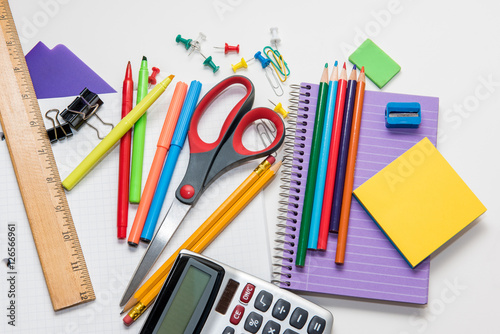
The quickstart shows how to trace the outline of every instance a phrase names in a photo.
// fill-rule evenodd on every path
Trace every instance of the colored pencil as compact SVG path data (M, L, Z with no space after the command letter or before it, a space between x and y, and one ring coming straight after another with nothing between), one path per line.
M308 248L317 250L321 215L323 200L328 162L329 151L331 139L337 91L338 81L338 72L337 61L336 61L330 77L325 119L323 127L323 132L319 157L318 167L312 212L311 217L311 223L309 235Z
M332 211L330 221L330 231L338 232L338 229L344 184L347 159L349 147L352 119L356 92L357 78L356 67L355 64L349 78L348 83L345 107L344 108L344 115L342 125L342 131L340 139L336 173L335 178L335 185L333 194Z
M309 164L306 187L304 197L303 207L296 258L296 265L300 267L304 267L307 250L307 246L309 237L312 208L316 183L317 172L323 127L326 105L328 94L328 64L325 64L319 86L316 114L314 122L313 135L311 145L311 150L309 160Z
M118 188L117 217L117 235L118 239L126 239L128 220L129 188L130 165L131 149L131 129L120 139L119 169ZM132 110L133 104L133 84L131 64L129 60L126 70L125 78L123 82L122 97L122 119Z
M345 257L347 234L349 219L351 204L354 179L354 172L358 147L360 130L365 88L365 76L364 67L362 67L358 80L353 116L351 135L349 146L349 150L347 164L341 212L339 226L339 230L337 246L335 262L338 264L343 264Z
M107 135L62 182L62 186L69 191L87 175L106 155L114 146L132 127L136 122L147 110L164 92L175 76L171 75L164 80L156 85L142 101L127 114Z
M344 109L347 87L347 77L346 64L344 63L340 76L338 86L337 100L335 107L334 120L328 160L328 164L322 208L318 241L318 250L326 250L328 237L330 226L330 221L336 170L337 166L338 153L342 128L343 113Z
M275 176L281 165L281 161L279 161L264 172L254 183L228 210L207 233L205 233L199 241L189 250L200 253L210 244L255 197ZM175 259L173 255L167 262L169 263L167 272L164 277L153 285L151 287L140 301L138 301L124 319L125 324L129 325L140 317L157 296L160 291L162 286Z
M192 250L193 248L199 241L217 222L228 209L244 194L275 161L274 157L270 156L261 163L214 212L182 245L170 258L170 259L161 266L133 295L126 292L123 297L120 303L121 306L126 303L124 309L127 310L137 303L140 299L144 297L148 290L160 280L163 276L167 274L173 261L182 248ZM172 263L167 263L172 259Z
M155 154L141 198L128 239L128 244L138 245L143 228L158 181L171 141L187 91L187 84L183 82L177 82L164 122L158 142Z
M147 112L134 124L133 135L132 156L130 178L130 192L129 197L130 203L139 203L141 195L143 163L145 139L147 116ZM143 56L139 72L136 105L148 94L148 67L147 58Z

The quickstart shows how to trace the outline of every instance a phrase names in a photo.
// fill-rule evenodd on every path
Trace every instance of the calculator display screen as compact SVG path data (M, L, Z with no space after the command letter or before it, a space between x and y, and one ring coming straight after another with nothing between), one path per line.
M189 266L183 279L178 286L179 287L173 299L171 304L164 317L157 333L164 334L183 334L190 321L192 316L202 297L210 281L211 275L193 266Z

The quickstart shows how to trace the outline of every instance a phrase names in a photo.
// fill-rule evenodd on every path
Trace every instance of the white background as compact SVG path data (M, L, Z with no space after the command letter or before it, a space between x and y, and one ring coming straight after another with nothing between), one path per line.
M282 42L279 47L292 72L287 84L305 81L318 82L324 62L346 61L351 50L368 36L402 66L401 71L382 91L435 96L440 98L439 136L438 149L489 210L461 234L442 248L432 257L429 295L429 304L423 307L329 296L303 295L309 299L329 309L335 316L334 333L491 333L497 331L497 321L500 273L498 263L500 231L497 206L499 202L498 151L500 116L500 22L498 18L499 5L492 1L460 1L450 2L398 0L356 1L254 1L246 0L170 1L102 1L51 0L29 1L11 0L11 6L25 53L41 40L50 48L63 43L119 92L126 64L130 60L136 73L143 55L148 56L149 64L160 68L162 78L171 73L176 75L176 79L188 82L195 79L212 84L233 73L229 64L235 64L242 57L247 59L270 42L269 28L277 25ZM271 106L267 99L286 105L288 96L277 97L271 90L259 65L254 62L244 71L238 73L250 76L256 87L255 106ZM194 52L190 57L182 46L175 43L176 34L195 39L201 30L208 38L201 46L205 55L212 55L220 70L216 75L202 65L203 58ZM275 221L278 186L276 181L266 192L268 223L271 228ZM212 46L223 46L225 42L241 45L240 55L226 55L214 50ZM370 81L366 89L379 90Z

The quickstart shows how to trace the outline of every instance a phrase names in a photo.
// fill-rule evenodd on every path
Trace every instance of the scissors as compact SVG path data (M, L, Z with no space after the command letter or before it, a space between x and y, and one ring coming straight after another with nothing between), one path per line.
M223 80L210 90L200 101L193 114L188 133L190 149L190 157L188 166L184 177L176 191L175 197L163 221L148 247L127 288L122 299L123 304L131 297L156 261L187 214L208 187L223 173L252 159L266 156L276 151L283 143L285 126L281 117L271 109L261 107L252 109L255 92L252 82L244 76L232 76ZM199 121L209 105L233 85L242 85L246 90L246 94L233 108L223 123L220 133L216 141L212 143L207 143L200 138L198 131ZM242 138L245 131L254 121L266 119L274 124L276 128L276 135L273 141L264 149L257 151L248 150L243 144Z

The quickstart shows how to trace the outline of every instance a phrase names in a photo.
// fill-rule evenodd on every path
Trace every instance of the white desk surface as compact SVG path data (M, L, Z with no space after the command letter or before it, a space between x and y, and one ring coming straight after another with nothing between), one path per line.
M496 187L500 186L497 149L500 136L500 57L498 4L491 1L462 1L448 2L399 0L355 1L336 2L214 0L204 1L101 1L51 0L27 1L11 0L11 6L25 53L41 40L50 48L63 43L119 92L126 64L130 59L137 69L142 56L147 55L150 66L158 66L164 75L173 72L178 80L214 83L233 73L230 66L242 57L249 58L270 42L269 27L277 26L282 41L279 47L293 73L286 83L318 82L324 62L345 61L350 47L356 46L368 36L401 65L402 69L381 91L435 96L440 97L439 139L437 147L489 210L459 237L454 239L432 257L428 306L423 307L331 296L303 295L330 310L335 316L334 334L357 333L411 334L418 333L493 333L498 326L497 317L500 274L497 257L500 253L500 217L496 208L500 200ZM249 76L256 86L255 106L270 106L268 99L286 104L288 96L278 97L274 95L259 65L251 64L248 70L239 73ZM203 58L195 53L190 56L175 40L176 34L195 39L200 31L208 37L202 45L204 53L212 56L221 69L215 75L202 65ZM268 223L271 227L275 221L278 186L276 181L266 192ZM225 42L241 45L240 55L227 55L213 50L213 46L223 46ZM375 85L368 81L367 89L378 90Z

